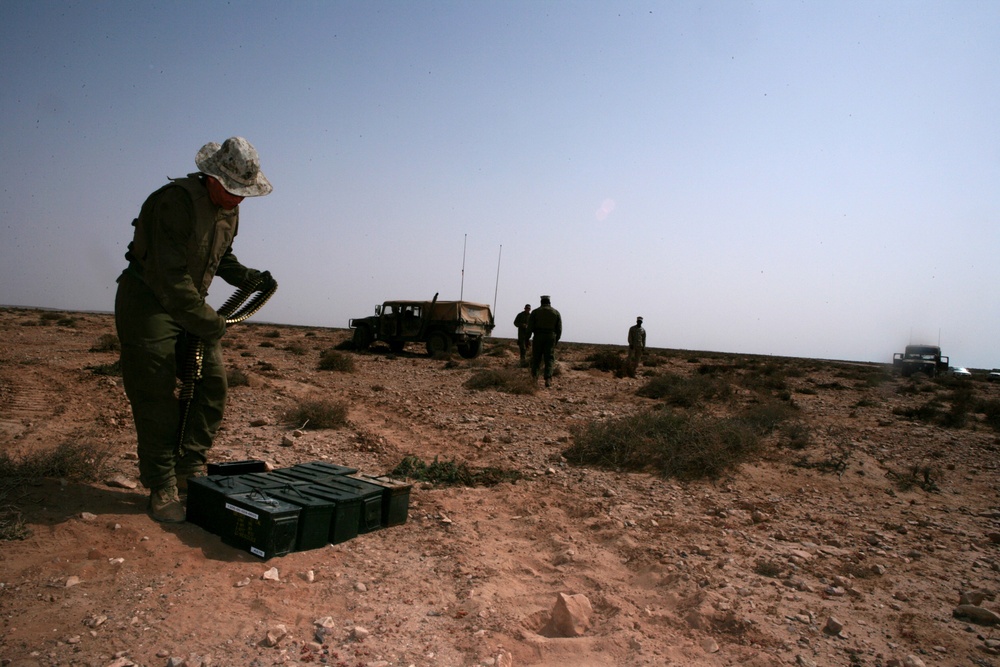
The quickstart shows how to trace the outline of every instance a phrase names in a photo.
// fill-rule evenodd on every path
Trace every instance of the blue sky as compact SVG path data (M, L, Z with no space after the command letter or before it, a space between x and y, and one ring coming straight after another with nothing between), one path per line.
M60 2L1 0L0 34L0 304L110 311L134 217L145 197L171 177L194 171L194 155L204 143L240 134L256 145L275 192L243 203L235 253L248 266L272 271L281 287L256 320L342 328L386 299L463 298L496 305L497 335L512 336L516 312L548 293L563 316L565 341L624 344L627 328L642 314L652 347L888 362L908 342L940 342L956 366L1000 367L997 249L1000 245L1000 2L983 2ZM231 290L216 280L209 301L219 306Z

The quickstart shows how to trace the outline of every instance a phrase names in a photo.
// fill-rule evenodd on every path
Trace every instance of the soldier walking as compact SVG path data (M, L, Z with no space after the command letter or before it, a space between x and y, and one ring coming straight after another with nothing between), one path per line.
M515 318L513 324L517 327L518 339L518 345L520 356L520 363L522 367L527 366L526 356L526 352L530 347L530 334L528 328L528 321L531 310L530 304L525 304L524 309Z
M550 296L544 295L540 299L541 306L530 312L528 319L528 334L532 338L531 371L532 377L537 381L539 366L544 365L544 379L546 387L550 387L554 366L554 349L561 337L562 331L562 322L560 313L551 306Z

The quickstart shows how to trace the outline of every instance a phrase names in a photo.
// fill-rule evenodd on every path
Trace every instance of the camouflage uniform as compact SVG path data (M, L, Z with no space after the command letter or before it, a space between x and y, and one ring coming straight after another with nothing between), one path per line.
M115 306L115 323L122 346L121 361L124 387L132 408L137 435L140 481L151 490L175 485L175 474L184 476L202 471L210 447L221 423L227 395L227 381L219 341L225 330L225 320L204 300L215 274L236 287L260 273L243 266L232 253L231 245L238 229L238 207L226 210L211 202L203 175L195 173L173 181L148 197L134 223L135 233L126 256L130 263L119 278ZM202 379L197 386L190 409L185 441L179 445L180 405L175 393L180 367L194 336L206 342Z
M628 348L629 346L628 359L629 363L636 367L640 364L646 345L646 333L642 326L643 319L639 317L634 325L628 330Z
M554 349L561 337L562 331L561 314L551 306L549 297L543 296L541 300L541 306L530 313L528 320L529 335L532 339L531 372L533 378L537 379L539 367L544 363L544 376L546 386L550 386L554 365Z
M518 336L518 345L520 356L520 360L523 364L526 360L526 352L530 345L530 333L528 329L528 321L530 313L530 305L526 304L525 309L516 316L513 323L517 328Z

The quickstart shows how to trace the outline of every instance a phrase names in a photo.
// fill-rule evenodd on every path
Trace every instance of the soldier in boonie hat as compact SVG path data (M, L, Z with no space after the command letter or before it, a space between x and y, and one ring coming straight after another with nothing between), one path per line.
M236 287L251 284L264 293L278 286L269 273L246 267L233 255L232 246L239 224L239 205L245 197L266 196L273 188L261 170L257 150L243 137L233 136L221 143L207 143L196 153L195 162L200 171L171 181L148 196L133 224L135 229L125 257L130 263L118 279L115 307L116 330L122 347L121 360L122 381L134 415L140 482L150 490L149 513L155 521L182 522L186 516L182 494L189 478L205 474L208 453L223 419L227 392L226 370L219 341L226 330L226 319L205 301L215 276ZM205 345L201 373L181 440L177 399L175 393L179 367L185 358L177 351L189 349L200 340Z
M226 191L234 195L245 197L265 196L272 191L272 186L260 169L260 160L257 152L253 145L243 137L235 136L228 139L221 145L214 142L207 143L198 151L195 161L200 171L217 179Z

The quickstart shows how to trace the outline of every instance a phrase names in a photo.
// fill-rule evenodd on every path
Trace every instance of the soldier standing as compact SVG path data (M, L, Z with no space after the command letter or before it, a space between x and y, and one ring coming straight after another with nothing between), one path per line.
M528 321L531 309L530 304L525 304L524 309L515 318L513 323L517 327L518 337L518 345L520 356L520 362L522 366L526 366L526 352L530 345L530 334L528 328Z
M628 360L629 375L634 377L635 371L641 362L646 345L646 332L642 326L643 320L641 316L636 318L636 324L631 327L628 332Z
M531 375L537 381L539 367L544 362L544 378L546 387L551 386L551 381L554 365L554 349L561 337L562 331L561 314L551 306L550 296L544 295L540 298L540 307L530 312L528 320L528 329L529 335L533 339L531 361Z
M646 345L646 333L642 325L643 319L641 316L636 318L636 324L629 329L628 334L628 343L629 351L628 355L629 361L638 366L641 361Z

